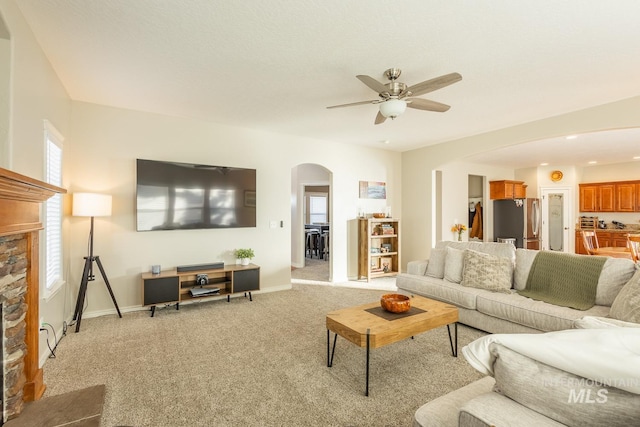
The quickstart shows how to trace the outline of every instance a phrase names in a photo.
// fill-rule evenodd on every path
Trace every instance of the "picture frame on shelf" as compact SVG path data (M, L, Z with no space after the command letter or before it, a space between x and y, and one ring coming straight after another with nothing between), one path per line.
M388 257L382 257L384 258L380 258L380 267L384 273L389 272L392 270L392 258Z
M390 243L382 243L381 246L381 252L383 253L387 253L392 252L392 244Z

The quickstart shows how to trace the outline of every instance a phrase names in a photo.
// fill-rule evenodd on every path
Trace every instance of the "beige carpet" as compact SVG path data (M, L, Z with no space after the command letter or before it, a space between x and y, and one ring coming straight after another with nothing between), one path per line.
M18 417L5 423L5 427L99 427L104 400L105 390L105 385L98 385L84 389L70 392L51 397L45 397L37 401L26 403L22 412Z
M329 261L318 259L305 258L305 266L302 268L296 268L292 270L292 279L296 279L316 281L322 281L326 282L329 281L330 273L330 265Z
M351 287L359 289L373 289L391 291L398 291L395 282L395 277L382 277L373 279L368 282L365 280L352 280L344 282L329 282L330 272L329 262L319 259L315 259L305 258L305 267L292 269L292 283L303 284L332 286L347 287Z
M423 403L482 377L462 357L452 358L446 328L440 328L401 342L371 351L370 397L364 397L365 350L339 338L332 368L327 368L325 314L331 310L377 300L383 292L331 286L295 285L292 290L254 295L253 302L243 297L185 305L178 311L171 307L157 310L154 319L145 311L124 314L122 319L112 316L85 319L80 334L71 332L58 345L57 358L48 360L44 367L47 397L98 384L107 385L102 426L155 426L384 426L411 425L413 414ZM459 347L483 335L477 330L460 326Z

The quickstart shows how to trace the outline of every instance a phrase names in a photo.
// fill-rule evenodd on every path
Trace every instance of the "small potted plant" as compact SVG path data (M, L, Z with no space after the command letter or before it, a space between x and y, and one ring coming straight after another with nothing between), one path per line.
M249 248L245 248L247 249L236 249L235 252L236 259L240 259L241 261L241 265L248 265L251 258L252 259L255 255L253 249Z

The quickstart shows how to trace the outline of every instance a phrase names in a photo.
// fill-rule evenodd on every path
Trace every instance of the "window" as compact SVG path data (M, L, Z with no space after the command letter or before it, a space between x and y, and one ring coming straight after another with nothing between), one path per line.
M51 292L62 283L63 279L62 270L62 194L57 194L45 202L44 211L44 224L45 228L44 233L45 261L45 285L46 291ZM47 183L58 186L62 186L62 142L63 138L60 135L50 123L45 121L45 179Z
M324 196L309 196L309 217L310 223L327 223L327 197L323 195Z

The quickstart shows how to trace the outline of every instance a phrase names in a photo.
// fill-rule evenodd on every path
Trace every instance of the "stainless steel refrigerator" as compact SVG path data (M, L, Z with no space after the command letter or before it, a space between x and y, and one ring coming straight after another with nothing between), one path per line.
M516 248L538 249L542 248L541 241L541 221L540 200L536 198L526 198L528 199L508 200L493 200L493 235L497 242L500 239L515 239L515 244Z

